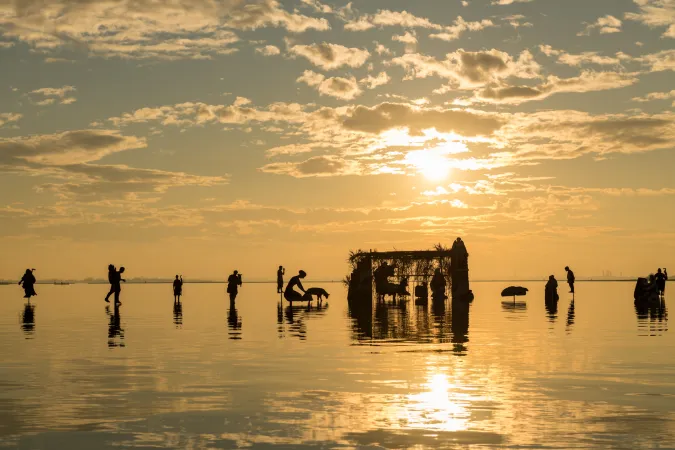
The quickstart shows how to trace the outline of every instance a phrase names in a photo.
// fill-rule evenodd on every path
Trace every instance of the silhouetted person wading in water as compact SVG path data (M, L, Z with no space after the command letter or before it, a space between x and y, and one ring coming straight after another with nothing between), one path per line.
M33 274L34 269L26 269L26 271L18 283L20 285L23 287L25 293L24 298L30 299L30 297L37 295L34 288L34 284L36 283L36 279Z
M234 301L238 293L238 286L242 286L242 278L240 273L239 275L236 269L228 278L227 292L230 296L230 301Z
M182 293L182 289L183 281L182 276L176 275L175 279L173 282L174 301L179 303Z
M570 266L566 266L565 270L567 273L567 281L570 287L570 293L574 294L574 289L575 277L573 271L568 267Z
M284 285L283 277L285 273L285 269L281 266L279 266L279 268L277 272L277 293L282 293L283 289L283 283Z
M290 302L295 301L299 301L303 299L303 294L298 292L293 289L296 285L304 293L306 292L300 280L306 277L306 272L300 270L298 275L291 278L284 292L284 298Z

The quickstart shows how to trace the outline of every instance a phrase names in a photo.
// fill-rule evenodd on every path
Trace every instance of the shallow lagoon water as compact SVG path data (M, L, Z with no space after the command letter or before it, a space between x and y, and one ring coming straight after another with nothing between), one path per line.
M636 311L632 299L633 283L612 282L578 283L575 303L562 287L557 311L544 308L543 283L523 283L531 290L524 304L505 301L498 294L508 283L472 283L476 299L471 305L416 305L414 301L350 310L342 284L323 285L332 295L322 309L281 306L273 284L244 284L232 309L222 284L185 284L181 309L175 309L170 285L124 285L119 315L102 301L107 285L38 286L33 310L25 308L19 286L0 286L0 447L29 449L182 448L187 449L234 448L675 448L675 342L665 306Z

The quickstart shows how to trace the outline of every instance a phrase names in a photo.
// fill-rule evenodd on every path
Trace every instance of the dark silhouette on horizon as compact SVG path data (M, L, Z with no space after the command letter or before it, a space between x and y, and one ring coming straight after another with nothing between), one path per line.
M387 261L384 261L373 273L373 278L375 281L376 292L378 301L383 301L386 295L392 296L392 300L396 302L396 295L407 296L411 294L407 291L408 286L408 277L401 277L399 283L393 283L388 280L391 277L395 276L395 266L389 265Z
M529 290L530 289L520 286L510 286L502 290L501 295L503 297L513 297L513 301L515 302L516 301L515 297L518 296L525 296Z
M444 300L447 298L446 291L446 277L442 273L440 268L436 268L435 270L429 286L431 290L432 302L440 302L440 300Z
M180 298L182 294L182 290L183 282L182 276L176 275L176 276L173 282L173 286L174 302L180 302Z
M548 280L545 286L545 307L550 322L554 323L557 317L559 296L557 291L558 287L558 283L554 275L550 275Z
M24 308L21 314L21 327L27 339L31 338L35 331L35 305L31 305L30 300L24 304Z
M283 289L284 283L283 277L285 274L285 269L284 267L280 265L277 271L277 293L283 293Z
M316 287L312 287L305 290L304 299L308 299L310 303L309 304L310 306L314 295L315 297L316 295L318 304L321 305L324 298L327 299L330 295L325 289Z
M655 275L655 280L659 293L660 296L664 296L665 292L666 282L668 278L667 275L667 271L668 270L664 269L663 273L661 268L658 268L657 272Z
M565 270L567 273L567 281L570 288L570 292L568 293L572 293L574 298L575 289L574 291L575 276L573 272L569 267L570 266L565 266Z
M108 269L108 279L111 286L109 291L105 298L105 302L109 302L109 297L114 293L114 298L115 304L121 303L119 299L120 299L121 287L121 282L126 282L126 280L122 278L122 274L126 271L124 267L120 267L118 272L113 264L109 264Z
M235 270L228 278L227 283L228 283L227 288L227 293L229 294L231 302L234 302L238 293L238 287L242 285L242 275L237 272L239 271Z
M24 274L18 284L23 287L24 291L24 298L30 299L32 296L36 296L37 294L35 291L34 286L36 282L36 279L33 273L34 269L26 269Z
M634 291L634 299L635 303L652 303L659 302L661 297L659 284L655 275L651 273L648 278L641 277L637 279Z
M306 278L306 273L304 270L300 270L298 275L291 277L288 284L285 289L284 293L284 297L287 301L291 302L296 301L302 301L306 291L302 284L301 279ZM296 285L302 292L302 294L294 289Z
M110 310L110 306L106 306L106 312L109 317L108 334L108 348L121 347L125 347L124 338L124 331L121 326L121 319L120 314L119 303L115 303L111 314Z

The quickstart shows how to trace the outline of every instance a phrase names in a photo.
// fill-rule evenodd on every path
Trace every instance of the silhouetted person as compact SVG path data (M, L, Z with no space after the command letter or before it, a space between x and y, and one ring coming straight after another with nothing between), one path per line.
M574 289L575 277L573 271L567 266L566 265L565 270L567 273L567 281L570 287L570 293L574 294Z
M120 267L120 269L117 273L116 271L114 276L112 288L114 292L115 303L116 305L121 304L120 300L121 286L121 282L126 282L126 280L122 278L122 274L126 271L124 267Z
M285 274L285 269L281 266L279 266L279 268L277 272L277 293L281 293L283 292L283 288L284 282L283 277Z
M176 275L174 282L173 280L173 285L174 301L176 302L180 302L180 298L182 294L182 290L183 282L182 276Z
M557 291L558 283L554 276L555 275L550 275L548 280L545 286L545 302L549 303L550 302L557 302L559 298Z
M662 268L658 268L657 272L655 275L655 279L656 285L660 295L663 295L667 278L667 273L663 273L661 269Z
M229 276L227 281L228 283L227 292L230 296L230 301L234 301L238 293L238 287L242 285L242 279L241 274L239 274L237 270L233 270L235 271Z
M290 279L288 284L284 292L284 298L290 302L294 301L298 301L303 299L303 295L306 291L302 285L300 280L306 277L306 272L300 270L298 275L294 276ZM302 292L302 294L293 289L296 285Z
M38 295L35 291L34 286L36 282L36 278L33 274L34 269L26 269L26 271L18 283L20 285L23 287L25 293L24 298L30 299L30 297Z
M114 265L110 264L108 267L108 278L110 285L110 289L108 293L105 298L105 302L109 302L109 297L114 294L115 296L115 301L119 303L119 293L121 290L120 282L125 280L121 278L121 275L124 271L124 267L121 267L119 272L116 270Z
M21 315L21 327L25 334L27 338L34 333L35 329L35 323L34 314L35 306L28 302L24 305L24 309Z

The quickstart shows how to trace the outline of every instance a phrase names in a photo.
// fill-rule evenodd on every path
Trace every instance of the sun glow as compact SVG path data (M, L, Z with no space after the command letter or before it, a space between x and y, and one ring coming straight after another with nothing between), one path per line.
M405 162L430 181L441 181L447 178L452 168L456 166L455 161L448 156L467 152L466 145L460 142L446 142L434 148L410 151L405 158Z

